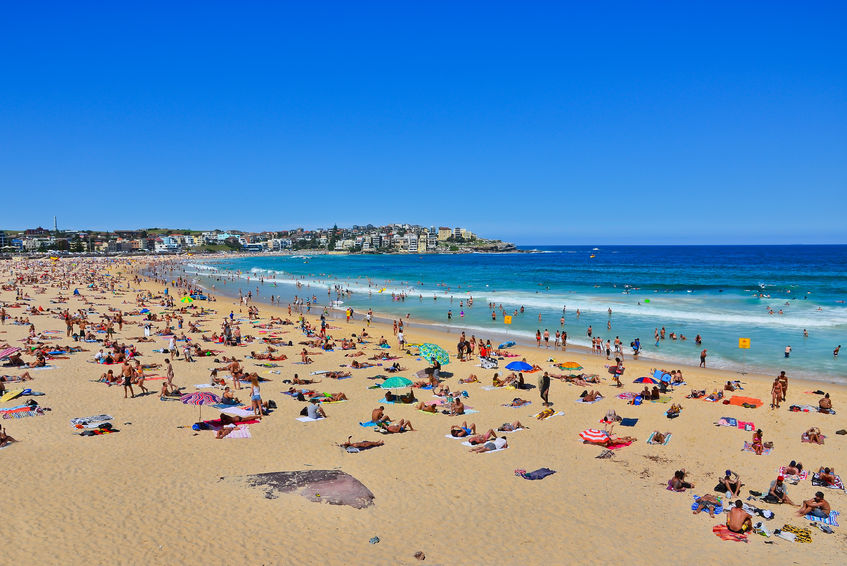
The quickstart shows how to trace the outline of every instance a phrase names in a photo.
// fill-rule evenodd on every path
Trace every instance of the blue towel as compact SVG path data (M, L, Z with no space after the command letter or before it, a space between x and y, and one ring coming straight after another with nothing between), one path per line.
M550 469L545 467L531 472L526 472L520 475L525 479L530 480L539 480L543 479L548 476L556 473L556 471Z
M378 424L372 421L367 421L369 422L360 422L359 424L360 426L368 428L369 427L374 427Z
M724 509L723 509L722 505L717 505L716 503L714 510L714 514L719 514L723 513ZM694 502L691 507L692 511L696 510L700 496L694 495ZM707 511L707 509L703 507L703 511Z
M633 427L638 422L637 418L624 418L618 423L622 426Z

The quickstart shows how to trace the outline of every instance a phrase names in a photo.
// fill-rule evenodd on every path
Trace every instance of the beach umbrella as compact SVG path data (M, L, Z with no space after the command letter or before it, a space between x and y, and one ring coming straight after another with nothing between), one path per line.
M406 378L399 376L394 376L385 380L380 386L383 389L400 389L410 387L413 383L412 381Z
M0 360L4 359L22 350L18 347L11 347L1 350L0 351Z
M207 405L220 403L220 398L216 395L206 392L193 392L181 396L180 401L184 404L196 405L200 407L200 420L202 420L202 405Z
M560 369L567 370L580 371L584 368L578 363L573 361L569 361L563 363L559 365Z
M434 357L442 366L449 364L449 354L441 347L435 344L429 343L424 343L419 348L419 355L424 359L428 361Z
M150 313L150 309L146 308L144 308L139 311L140 314L145 314Z
M516 342L514 341L508 341L498 345L498 349L502 349L507 348L514 346L515 346Z
M523 361L515 361L506 365L506 369L513 371L531 371L533 368L533 366Z
M641 377L634 379L633 383L657 384L658 384L658 381L650 377L644 376L645 377Z
M660 370L656 370L653 375L653 378L657 380L663 381L669 383L671 380L671 376L667 373Z
M596 429L587 429L579 433L580 438L587 442L600 444L604 443L609 439L607 431Z
M193 303L193 301L195 300L188 296L184 296L183 298L182 296L181 302L187 304Z

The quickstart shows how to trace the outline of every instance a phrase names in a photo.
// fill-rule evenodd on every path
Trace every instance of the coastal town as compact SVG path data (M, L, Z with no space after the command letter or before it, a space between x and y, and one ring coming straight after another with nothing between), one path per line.
M0 253L7 254L69 253L96 254L173 254L184 253L283 252L289 250L317 251L345 253L441 253L508 252L517 250L512 243L483 238L463 227L424 227L419 225L398 223L381 226L372 225L310 229L298 228L288 230L253 232L237 230L200 230L151 228L147 229L102 231L90 230L59 230L54 218L54 230L39 227L22 230L0 230Z

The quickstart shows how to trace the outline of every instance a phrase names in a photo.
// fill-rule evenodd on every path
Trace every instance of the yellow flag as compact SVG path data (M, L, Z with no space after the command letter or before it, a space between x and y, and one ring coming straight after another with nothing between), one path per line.
M739 338L738 347L741 349L749 349L751 341L750 338Z
M505 324L511 324L512 322L512 316L506 315L504 315L503 319Z

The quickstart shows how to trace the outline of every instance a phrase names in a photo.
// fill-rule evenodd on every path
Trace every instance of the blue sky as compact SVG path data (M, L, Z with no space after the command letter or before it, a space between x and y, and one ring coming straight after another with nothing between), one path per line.
M15 203L0 216L0 228L47 227L58 214L60 227L110 229L152 226L263 229L395 222L465 226L481 234L526 243L847 243L847 224L842 215L847 178L847 13L844 3L700 3L296 2L97 3L23 3L5 4L0 22L0 191Z

